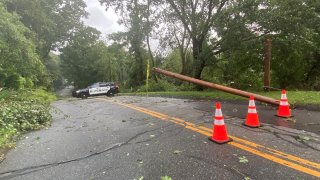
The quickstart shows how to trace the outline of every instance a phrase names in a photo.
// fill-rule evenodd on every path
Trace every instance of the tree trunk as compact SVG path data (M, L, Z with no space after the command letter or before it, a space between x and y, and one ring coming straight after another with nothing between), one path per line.
M142 85L144 80L145 80L144 73L144 66L143 59L140 52L139 53L139 58L138 56L139 60L139 71L140 69L139 73L138 77L139 75L139 80L138 84L141 85Z
M202 42L200 42L196 39L193 39L193 54L195 70L194 73L194 78L199 79L201 79L201 74L203 69L205 65L205 60L201 57L202 49ZM196 88L200 91L203 90L203 87L198 85Z
M194 78L199 79L201 79L201 74L205 64L204 63L205 61L201 58L202 48L202 43L197 40L198 39L193 39L193 54L195 70L194 73Z
M266 37L265 41L265 45L264 62L264 91L269 91L270 83L270 72L271 56L271 50L272 42L270 38L271 37Z
M149 34L147 34L147 44L148 48L149 56L151 60L151 66L154 67L155 67L154 57L153 56L150 45L149 38ZM157 81L158 83L158 80L156 75L157 74L152 71L151 72L152 76L156 83Z
M185 53L183 48L185 47L181 46L179 47L181 62L182 66L180 74L185 75L186 75L186 53Z
M151 66L154 67L155 67L155 63L153 55L151 49L149 40L150 34L150 32L147 32L147 42L148 50L151 61ZM149 27L150 29L150 24L149 20L150 14L150 6L151 0L148 0L147 2L148 6L147 11L147 24ZM157 74L152 71L151 72L152 76L156 83L157 81L158 83L158 80L156 75Z

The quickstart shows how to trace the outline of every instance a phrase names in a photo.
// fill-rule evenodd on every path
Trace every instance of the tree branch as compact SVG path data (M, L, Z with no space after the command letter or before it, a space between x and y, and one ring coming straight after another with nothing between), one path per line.
M184 26L187 30L190 35L192 35L192 32L188 25L187 20L186 22L187 17L185 16L184 18L183 16L180 11L179 11L177 7L173 1L174 0L167 0L167 1L171 6L177 14L179 18L183 24Z
M212 12L214 8L213 5L213 1L210 1L209 7L208 18L206 24L206 25L203 30L202 34L207 34L209 30L212 26L214 22L214 18L212 18L213 16ZM219 14L224 6L225 4L228 0L222 0L218 8L216 14L215 12L215 16ZM204 39L206 37L204 36L200 37Z

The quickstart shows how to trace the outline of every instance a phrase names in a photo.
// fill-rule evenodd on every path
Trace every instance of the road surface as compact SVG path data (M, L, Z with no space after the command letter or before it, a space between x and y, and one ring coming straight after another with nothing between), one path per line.
M46 179L142 179L159 179L164 176L168 176L174 179L269 179L320 179L320 136L316 133L264 123L262 128L252 129L241 125L245 121L241 117L246 111L246 106L236 105L230 102L222 102L222 110L224 114L228 133L235 141L222 145L215 144L207 139L212 133L212 129L214 110L214 102L202 100L192 100L156 97L138 97L121 96L109 98L105 97L91 98L83 100L71 98L57 101L52 106L53 121L51 127L27 134L17 143L17 147L8 153L5 160L0 164L0 179L19 179L23 180ZM299 114L294 121L300 122L304 120ZM312 112L311 116L318 116L317 112ZM265 107L257 105L258 111ZM270 113L276 113L269 109ZM267 122L271 120L263 120Z

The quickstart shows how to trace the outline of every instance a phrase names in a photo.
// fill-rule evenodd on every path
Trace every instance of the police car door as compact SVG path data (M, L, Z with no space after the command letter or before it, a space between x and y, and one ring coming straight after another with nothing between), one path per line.
M89 90L89 94L92 95L107 94L107 93L110 89L110 86L106 85L108 84L104 84L100 83L102 84L98 84L90 87Z

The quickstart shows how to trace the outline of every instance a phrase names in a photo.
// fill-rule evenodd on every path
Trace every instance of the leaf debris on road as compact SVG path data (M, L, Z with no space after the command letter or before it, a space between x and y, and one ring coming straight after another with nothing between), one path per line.
M237 158L239 158L239 162L242 163L248 163L249 162L247 158L244 156L240 157Z

